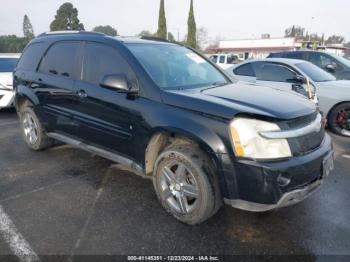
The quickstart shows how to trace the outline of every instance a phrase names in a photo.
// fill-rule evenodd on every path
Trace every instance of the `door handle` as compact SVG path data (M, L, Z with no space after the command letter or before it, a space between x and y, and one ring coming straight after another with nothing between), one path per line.
M84 90L79 90L77 93L77 95L81 98L86 98L88 96Z

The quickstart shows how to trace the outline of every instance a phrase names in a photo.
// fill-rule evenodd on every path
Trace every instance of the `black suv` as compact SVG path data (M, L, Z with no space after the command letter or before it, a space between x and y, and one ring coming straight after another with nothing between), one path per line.
M310 62L335 76L339 80L350 80L350 60L349 60L337 55L318 51L304 50L306 51L294 51L278 52L269 54L268 58L284 58L305 60Z
M216 213L223 202L238 208L251 211L264 211L292 204L302 200L317 188L333 167L333 154L330 137L325 132L315 105L302 97L265 87L234 83L225 73L196 51L178 44L153 40L108 37L102 34L83 32L44 34L35 39L26 47L14 73L15 103L26 143L32 150L41 150L50 146L57 140L80 148L125 165L137 172L153 179L154 187L160 202L168 212L181 221L190 224L200 223Z

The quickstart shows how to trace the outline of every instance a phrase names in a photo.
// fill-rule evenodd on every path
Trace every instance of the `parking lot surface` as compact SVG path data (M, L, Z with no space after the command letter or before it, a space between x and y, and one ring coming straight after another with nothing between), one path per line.
M192 226L181 224L166 213L157 201L151 181L122 170L116 164L104 159L68 146L58 146L42 152L34 152L29 150L22 139L16 115L13 111L0 111L0 206L12 222L16 229L35 253L41 255L111 255L115 254L134 255L171 255L187 254L238 255L314 255L314 262L321 255L350 255L350 138L333 136L335 155L335 169L319 190L308 199L297 205L265 213L251 213L238 210L225 206L210 220L200 225ZM0 233L0 255L13 254L13 247L8 242L7 236Z

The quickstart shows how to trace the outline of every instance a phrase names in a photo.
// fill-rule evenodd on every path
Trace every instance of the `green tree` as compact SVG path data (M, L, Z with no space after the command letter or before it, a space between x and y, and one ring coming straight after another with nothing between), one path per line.
M197 48L196 30L196 24L194 15L193 4L193 0L191 0L190 9L188 19L188 25L187 42L186 40L187 45L188 45L194 48Z
M157 37L165 39L167 38L167 31L166 18L165 13L164 0L160 0L159 16L158 23Z
M73 4L72 4L68 2L63 4L62 4L57 11L55 18L50 25L50 30L52 31L69 30L78 30L83 31L84 29L84 25L79 21L78 16L78 9L74 8Z
M98 32L103 33L110 36L117 36L118 34L117 35L117 30L112 27L113 26L107 25L105 26L96 26L93 30L94 32Z
M298 39L303 39L304 37L305 28L302 27L297 25L294 25L286 29L285 30L285 37L296 37Z
M155 35L153 34L149 31L148 30L144 30L142 31L137 35L141 37L144 36L148 36L149 37Z
M23 24L23 31L24 37L29 38L27 39L31 39L35 37L34 32L34 30L29 18L27 15L24 15Z
M168 32L168 41L172 42L176 42L176 40L174 36L171 32Z
M326 44L341 44L345 42L345 38L343 36L337 35L333 35L329 37L328 38L326 42Z
M24 48L28 43L30 40L29 38L25 37L18 37L14 35L11 35L7 36L0 36L0 53L18 53L22 52Z

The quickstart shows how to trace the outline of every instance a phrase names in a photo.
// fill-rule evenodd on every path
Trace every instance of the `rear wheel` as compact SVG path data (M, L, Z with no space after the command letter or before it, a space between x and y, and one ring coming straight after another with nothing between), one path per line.
M158 158L156 162L153 178L154 187L159 200L164 208L173 216L182 222L189 224L197 224L204 221L216 213L222 202L215 172L213 170L210 161L203 152L196 147L191 145L177 145L166 149Z
M339 135L348 136L350 136L350 103L344 103L339 105L332 109L329 115L328 124L331 130L335 133Z
M27 103L20 107L19 113L20 123L23 136L28 146L33 150L42 150L49 147L53 145L53 139L49 138L47 135L35 113L31 108L30 104Z

